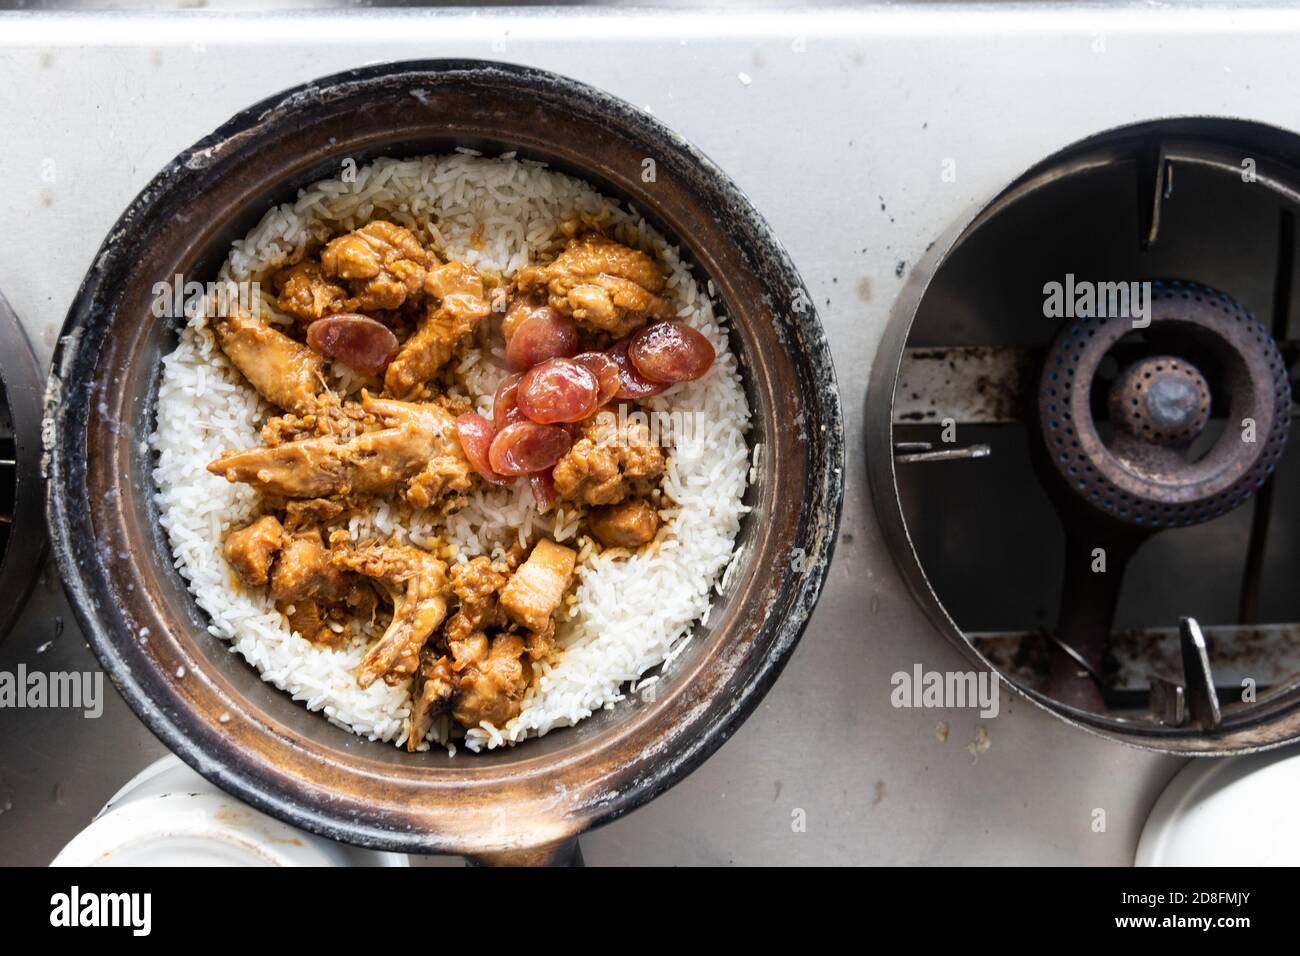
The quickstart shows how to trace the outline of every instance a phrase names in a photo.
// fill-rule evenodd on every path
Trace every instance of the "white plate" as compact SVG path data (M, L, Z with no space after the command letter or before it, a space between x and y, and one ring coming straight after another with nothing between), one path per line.
M1291 747L1240 757L1193 760L1170 781L1151 811L1139 842L1135 862L1138 866L1213 866L1222 865L1273 866L1300 864L1300 815L1296 808L1296 796L1300 791L1300 750Z
M406 855L365 850L319 837L286 825L230 797L189 768L175 756L168 756L149 766L114 795L86 829L65 846L51 866L410 866Z

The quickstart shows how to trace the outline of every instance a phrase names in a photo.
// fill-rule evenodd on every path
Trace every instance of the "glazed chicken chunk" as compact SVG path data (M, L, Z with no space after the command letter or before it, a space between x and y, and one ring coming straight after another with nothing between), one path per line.
M553 479L558 497L593 506L617 504L631 494L646 494L654 480L664 473L665 464L662 450L652 441L649 428L642 422L605 408L577 426L577 436L570 449L553 468Z
M325 363L321 356L261 320L241 313L213 320L213 327L219 346L234 365L265 399L280 408L300 414L309 414L315 409L322 386Z
M655 509L644 499L634 497L617 504L593 509L586 517L587 529L603 547L635 549L653 540L662 523Z
M545 632L551 623L551 616L559 606L571 580L576 562L576 551L543 538L537 544L528 558L513 574L500 595L500 603L509 619L530 631Z
M290 534L275 515L264 515L248 526L228 535L224 547L225 557L241 580L248 586L270 585L270 592L294 632L312 642L336 645L348 639L349 630L345 623L358 612L373 608L374 594L350 573L334 566L319 529L302 527Z
M441 637L449 657L430 642L425 648L411 695L411 714L408 720L408 748L416 749L429 731L436 714L451 707L453 718L463 726L477 726L484 722L500 726L518 715L532 676L532 662L553 651L554 626L548 609L559 603L549 598L550 581L543 583L537 592L534 622L545 621L544 631L519 633L502 600L518 556L513 552L496 562L483 555L453 566L448 577L459 606L443 625ZM573 552L547 542L542 543L569 557L559 585L561 597L571 570ZM529 575L538 575L548 549L543 548Z
M457 688L453 705L453 716L462 726L472 727L487 723L500 727L518 715L522 708L522 702L532 677L532 664L525 656L524 642L518 635L504 632L490 639L481 632L475 632L465 640L450 643L453 659L452 668L457 672Z
M430 298L425 316L414 334L405 342L385 372L385 386L390 393L399 396L410 395L441 370L462 343L467 342L480 321L490 313L491 307L486 297L483 279L475 269L460 262L450 262L427 271L423 288Z
M508 570L503 565L495 565L487 556L480 556L452 567L450 574L451 586L459 602L458 610L447 620L444 630L447 640L464 640L471 632L502 626L506 623L499 601L499 594L509 580Z
M363 393L363 407L390 427L414 429L431 442L424 466L406 485L402 495L407 502L417 508L427 508L441 499L447 509L454 507L459 500L456 496L470 489L472 468L465 454L455 427L456 414L446 402L410 403L387 399L377 399Z
M338 647L348 640L350 632L341 622L333 619L328 609L314 601L305 600L292 604L279 606L287 621L291 631L311 643Z
M306 324L328 315L348 311L348 293L344 287L325 278L318 263L304 260L275 274L274 283L277 293L277 304L279 309Z
M413 675L417 670L420 653L433 633L443 621L447 610L446 564L426 551L412 546L374 545L354 549L349 545L347 531L337 531L331 537L333 561L340 568L356 572L373 579L384 589L393 605L392 620L384 634L369 650L363 659L357 675L358 686L365 688L381 677L391 684Z
M416 236L405 228L384 220L377 220L331 241L321 250L321 269L324 276L345 281L353 295L348 304L348 311L368 312L399 309L408 299L422 294L429 257Z
M413 404L377 399L363 393L362 407L377 419L385 421L388 426L342 442L330 435L230 452L208 465L208 470L233 482L249 483L264 493L290 498L325 498L352 495L377 495L396 490L406 490L412 503L421 508L446 491L464 491L470 487L469 466L456 434L454 417L438 403Z
M455 676L452 671L450 660L446 655L426 644L422 651L411 695L411 708L407 723L407 739L406 744L408 752L416 752L432 727L435 718L449 707L456 688Z
M552 307L594 330L607 332L616 339L629 334L651 319L663 320L674 317L672 307L662 295L666 283L661 269L652 258L643 252L591 233L571 240L563 251L550 264L525 267L517 276L518 289L525 294L544 291Z
M280 521L272 515L264 515L246 527L230 533L225 540L223 549L226 559L243 584L251 588L267 584L272 561L280 550L284 531Z
M353 585L353 576L333 562L319 528L310 528L288 536L270 578L271 595L278 602L289 604L310 600L328 604L343 600L347 596Z

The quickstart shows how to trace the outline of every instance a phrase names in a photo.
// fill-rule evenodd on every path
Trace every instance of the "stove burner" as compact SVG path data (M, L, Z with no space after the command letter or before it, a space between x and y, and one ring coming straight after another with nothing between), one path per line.
M1157 356L1145 358L1129 366L1112 386L1108 402L1112 421L1130 436L1162 446L1179 446L1189 444L1203 432L1209 420L1211 402L1208 383L1198 370L1172 356Z
M37 363L20 325L5 299L0 294L0 639L8 632L34 584L44 556L46 537L43 515L43 486L39 475L41 401L43 389Z
M1054 713L1113 738L1180 753L1222 753L1300 739L1300 681L1292 655L1300 629L1300 592L1288 587L1300 558L1286 532L1297 514L1296 449L1287 447L1294 376L1300 364L1300 321L1294 291L1300 187L1300 135L1236 120L1169 120L1112 130L1042 161L989 203L953 240L949 234L916 265L876 356L867 405L868 469L881 527L923 609L945 635ZM1111 312L1044 329L1048 286L1083 269L1097 282L1093 305ZM1230 296L1194 281L1140 281L1161 274L1200 276L1240 295L1265 317L1263 324ZM1259 176L1242 178L1242 156L1258 164ZM1246 697L1242 674L1259 693Z
M1266 482L1282 452L1288 433L1291 393L1284 363L1271 335L1252 315L1228 295L1188 281L1153 282L1150 325L1141 331L1143 347L1154 352L1131 363L1109 387L1110 437L1105 438L1093 396L1100 383L1103 362L1123 340L1128 345L1136 332L1130 317L1078 318L1059 335L1047 353L1038 395L1039 419L1050 462L1071 495L1120 524L1152 530L1195 524L1215 518L1243 504ZM1216 394L1227 424L1210 449L1198 457L1193 452L1195 440L1205 432ZM1200 367L1213 368L1208 380ZM1181 355L1196 355L1196 364Z

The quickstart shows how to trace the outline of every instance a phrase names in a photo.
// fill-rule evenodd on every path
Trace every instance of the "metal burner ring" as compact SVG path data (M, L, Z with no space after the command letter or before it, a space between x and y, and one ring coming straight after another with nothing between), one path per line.
M1211 401L1210 389L1205 377L1189 363L1171 355L1145 357L1126 368L1112 387L1109 398L1111 421L1134 438L1165 446L1184 446L1196 439L1204 430L1209 421Z
M1108 394L1114 435L1104 441L1094 414L1093 390L1103 361L1118 342L1136 331L1131 316L1073 319L1048 350L1040 383L1038 407L1042 432L1052 466L1079 500L1121 523L1151 529L1185 526L1216 518L1245 502L1267 480L1283 451L1289 426L1291 394L1284 363L1271 335L1249 312L1226 294L1189 281L1152 282L1150 325L1140 331L1154 352L1123 370ZM1227 406L1227 426L1207 453L1193 460L1188 447L1209 422L1212 383ZM1188 345L1208 357L1216 369L1209 380L1194 364L1171 352L1170 343ZM1162 383L1153 399L1149 389L1156 380Z

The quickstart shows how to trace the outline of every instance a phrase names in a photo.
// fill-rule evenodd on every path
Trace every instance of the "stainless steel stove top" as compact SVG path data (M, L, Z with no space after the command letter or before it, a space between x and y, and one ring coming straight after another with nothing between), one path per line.
M1180 762L1095 739L1006 691L1000 717L982 721L973 710L911 710L892 707L890 676L898 670L966 668L963 658L925 621L881 540L867 485L862 417L869 368L895 296L926 247L1032 164L1075 140L1117 125L1165 116L1221 114L1300 129L1300 104L1291 93L1300 14L1290 11L1123 5L951 4L796 11L596 11L586 8L184 15L0 14L0 178L6 185L0 244L0 285L46 362L77 284L113 220L164 162L247 104L315 76L383 60L445 56L505 59L566 73L645 107L703 149L745 189L785 243L817 301L834 352L851 441L844 518L835 564L812 624L782 678L741 731L689 779L649 806L582 839L588 863L1130 863L1146 811ZM163 750L115 696L97 721L70 711L0 710L0 862L45 864L119 785ZM0 670L95 668L51 567L0 652ZM1106 810L1106 831L1093 830L1096 808Z

